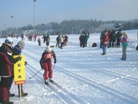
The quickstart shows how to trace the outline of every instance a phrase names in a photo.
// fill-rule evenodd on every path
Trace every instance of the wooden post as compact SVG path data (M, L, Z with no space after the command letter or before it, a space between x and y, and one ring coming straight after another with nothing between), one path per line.
M19 97L21 100L21 93L22 95L21 90L21 83L19 86L19 90L20 94L19 92Z

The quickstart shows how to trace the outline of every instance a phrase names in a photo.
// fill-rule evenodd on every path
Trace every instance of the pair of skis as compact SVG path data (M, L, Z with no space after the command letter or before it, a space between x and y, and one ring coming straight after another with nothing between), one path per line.
M48 87L49 83L53 83L52 84L54 83L53 79L52 81L46 82L45 83Z
M52 84L58 87L59 88L61 88L60 84L59 86L57 82L56 84L56 82L52 80L53 81L50 81L44 84L47 85L49 87L51 87L51 83Z

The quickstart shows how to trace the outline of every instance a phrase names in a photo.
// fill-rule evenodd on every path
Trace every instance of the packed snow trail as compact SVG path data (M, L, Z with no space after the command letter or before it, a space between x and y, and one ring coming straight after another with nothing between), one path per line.
M10 99L16 104L71 104L69 103L76 104L137 104L138 100L138 94L136 93L138 90L138 51L135 50L135 47L138 43L137 41L130 41L127 50L127 60L125 61L120 60L122 53L122 48L107 48L107 55L103 56L101 55L102 51L98 46L94 48L88 43L88 47L83 48L79 47L78 35L69 36L70 43L62 49L55 47L52 49L55 51L57 58L57 62L53 68L53 79L56 83L55 85L50 83L50 87L46 86L44 82L43 75L43 70L36 74L41 69L39 61L43 52L45 49L45 44L42 44L42 46L38 46L37 42L25 40L25 47L22 53L25 55L25 60L27 61L26 70L26 83L24 86L24 91L30 94L26 97L25 97L20 100L18 100L17 96L18 92L16 84L12 86L11 91L16 94L16 97ZM90 35L89 43L92 43L93 41L93 37L97 37L97 33L96 35ZM52 42L49 44L54 45L56 36L51 36ZM14 43L18 42L21 39L15 39ZM99 40L96 41L99 46ZM94 38L94 39L100 39L99 38ZM35 73L36 75L32 77Z

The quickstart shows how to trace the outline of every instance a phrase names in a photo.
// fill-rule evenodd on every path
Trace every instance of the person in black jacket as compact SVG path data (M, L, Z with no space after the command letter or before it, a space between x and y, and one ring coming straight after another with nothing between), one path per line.
M58 35L58 37L56 39L56 47L58 47L59 49L60 45L60 41L61 43L60 39L60 35Z
M46 37L46 45L49 46L50 38L50 36L48 34Z
M17 57L15 60L12 56L12 47L13 41L11 37L7 37L9 38L6 38L5 43L4 42L0 48L0 103L5 104L13 104L13 102L10 102L9 99L9 91L11 84L11 77L13 76L12 69L13 71L12 66L13 65L18 61L22 58L21 57Z
M21 53L25 45L24 41L22 40L20 41L19 41L15 47L14 47L12 51L13 55L21 55ZM18 87L18 96L21 97L27 96L28 94L29 93L24 93L23 90L23 85L21 85L21 91L20 93L19 84ZM14 74L12 78L11 79L13 83ZM27 63L28 62L25 62L25 66ZM20 95L21 92L21 96Z
M119 49L121 41L121 40L123 33L122 35L122 30L120 28L116 35L117 43L116 44Z

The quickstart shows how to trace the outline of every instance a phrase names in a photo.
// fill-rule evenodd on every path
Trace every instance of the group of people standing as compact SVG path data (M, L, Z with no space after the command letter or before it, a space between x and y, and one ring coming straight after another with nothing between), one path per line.
M55 46L59 48L63 49L63 46L66 46L68 41L68 36L67 35L63 36L65 35L58 35L56 39L56 45ZM49 46L50 42L50 36L49 35L45 35L44 33L43 38L43 43L46 43L46 46ZM39 46L41 42L40 38L39 37L38 42Z
M100 49L101 47L103 51L102 55L106 55L106 50L107 46L108 48L113 47L117 47L118 49L121 45L122 42L122 50L123 54L121 60L126 60L126 49L128 45L128 37L126 33L124 31L123 34L120 28L117 32L113 29L111 30L106 31L108 30L103 30L105 31L101 32L100 39Z
M25 45L24 41L23 40L19 41L15 47L11 46L13 45L13 39L11 37L7 37L5 41L0 48L0 103L5 104L13 104L13 102L9 101L9 97L11 97L15 95L15 94L10 93L10 90L13 82L14 76L14 64L20 60L21 60L21 59L20 55ZM21 85L21 89L20 90L18 85L18 93L19 97L27 96L28 94L29 93L24 93L23 90L23 85ZM18 55L18 57L17 58L13 58L13 55ZM27 64L27 62L24 63Z
M68 36L66 34L65 36L61 35L63 36L59 35L58 36L56 39L56 47L63 49L63 46L66 46L68 41Z

